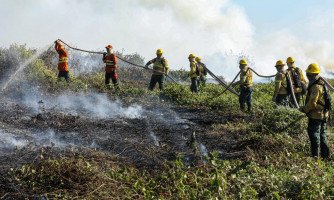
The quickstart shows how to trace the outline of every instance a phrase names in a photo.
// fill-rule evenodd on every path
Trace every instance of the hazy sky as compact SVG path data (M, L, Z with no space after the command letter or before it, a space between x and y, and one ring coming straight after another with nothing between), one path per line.
M154 57L155 50L162 47L165 51L165 56L169 61L171 68L183 68L188 69L187 57L190 52L201 56L206 63L219 74L223 74L229 77L236 73L238 69L236 63L240 57L245 56L249 59L253 67L263 73L270 74L275 72L274 65L277 60L292 56L296 57L298 65L304 69L310 62L317 62L328 70L333 70L333 58L334 8L334 1L326 0L183 0L170 0L166 1L158 0L0 0L0 46L7 46L13 43L25 43L33 47L43 47L52 43L55 39L60 38L69 43L78 47L95 50L103 50L104 46L110 43L118 50L124 49L126 53L138 52L148 60Z

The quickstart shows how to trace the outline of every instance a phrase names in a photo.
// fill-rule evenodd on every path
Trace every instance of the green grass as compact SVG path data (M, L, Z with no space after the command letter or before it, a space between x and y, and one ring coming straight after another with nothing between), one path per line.
M285 199L329 199L334 197L333 160L327 161L315 159L309 156L309 144L306 132L306 118L296 121L302 114L297 110L276 106L271 100L273 88L273 83L255 85L253 94L254 110L252 114L247 114L239 112L238 98L230 93L221 94L225 89L220 85L209 84L197 94L190 93L189 86L173 84L168 84L163 93L163 98L167 99L171 104L195 108L202 108L203 112L214 111L234 119L223 124L214 124L208 131L221 136L227 133L238 135L236 142L244 153L243 157L231 159L218 159L217 152L211 152L209 157L200 159L197 165L190 167L183 162L182 154L176 161L163 163L159 169L139 169L129 164L114 161L118 158L111 159L106 155L95 152L79 156L69 155L58 158L42 158L37 162L26 164L13 169L9 174L9 179L15 184L19 185L21 190L29 195L42 194L49 198L70 199L76 198L83 199L109 199L113 198L132 199ZM87 75L83 77L72 77L72 82L68 84L63 81L58 81L56 77L56 69L45 66L42 60L36 60L26 71L28 81L37 85L44 85L48 91L57 92L68 90L75 92L88 91L108 92L103 83L103 72ZM158 90L152 93L147 91L144 83L137 84L129 80L124 80L121 92L115 95L132 98L137 98L147 95L158 95ZM333 150L333 134L330 133L330 145ZM294 121L293 125L286 127Z

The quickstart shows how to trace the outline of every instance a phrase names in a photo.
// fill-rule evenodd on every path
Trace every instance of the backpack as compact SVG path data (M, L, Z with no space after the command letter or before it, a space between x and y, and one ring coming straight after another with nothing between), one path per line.
M327 86L325 84L323 85L324 89L324 93L325 91L324 96L325 104L324 109L327 111L332 111L332 99L328 90Z
M286 89L288 94L291 95L291 92L293 88L289 87L292 85L290 83L291 79L289 79L288 74L288 72L284 73L286 80L287 85Z
M313 84L309 86L307 90L309 90L313 85L317 84L323 86L324 92L324 97L325 105L321 105L324 106L324 110L327 111L332 111L332 99L330 95L329 91L326 85L325 84L321 84L319 83L320 79L316 80Z
M196 72L197 76L200 76L200 65L199 67L200 63L196 63Z
M294 85L295 86L299 88L300 87L302 87L302 84L299 73L298 73L300 69L298 68L294 69L296 70L291 70L292 76L292 78Z

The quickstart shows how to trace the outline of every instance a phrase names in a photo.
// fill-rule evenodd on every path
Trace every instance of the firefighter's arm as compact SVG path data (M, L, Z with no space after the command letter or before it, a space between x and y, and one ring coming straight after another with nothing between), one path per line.
M115 54L113 57L113 61L116 67L118 67L118 60Z
M306 84L307 82L303 73L301 69L298 68L298 71L300 79L302 83Z
M316 109L317 103L320 95L320 91L318 86L315 86L311 92L310 97L309 95L309 100L306 105L302 108L302 112L307 113L308 113L313 110Z
M190 69L189 76L190 76L196 73L196 64L194 63L190 63Z
M278 94L280 88L282 84L282 75L278 74L277 76L276 74L275 81L275 88L273 98L273 99L271 100L276 101L276 98Z
M151 59L153 60L148 61L145 66L147 69L149 65L153 64L155 59Z
M165 73L168 74L170 70L169 65L167 60L165 58L164 62L165 68Z
M55 41L55 49L58 53L59 52L60 46L59 42L57 41L59 40Z
M249 68L248 70L247 77L246 79L248 84L251 84L253 81L253 77L252 72Z

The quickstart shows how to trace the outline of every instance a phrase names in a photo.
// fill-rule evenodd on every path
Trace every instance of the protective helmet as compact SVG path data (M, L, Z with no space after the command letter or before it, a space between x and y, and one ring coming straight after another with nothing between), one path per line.
M320 72L320 67L317 65L319 64L313 63L309 65L306 71L306 73L319 74Z
M295 59L291 57L288 57L286 61L286 63L294 63L295 61Z
M112 49L114 47L110 44L105 47L105 48L110 49Z
M280 66L285 66L284 62L282 60L278 60L276 63L275 67Z
M196 58L196 56L195 55L191 53L188 57L189 58Z
M201 60L201 57L196 57L195 61L196 60L198 62L202 61Z
M247 65L248 64L246 59L241 59L239 62L240 65Z
M163 50L161 49L157 49L156 53L157 55L160 54L160 55L163 54Z

